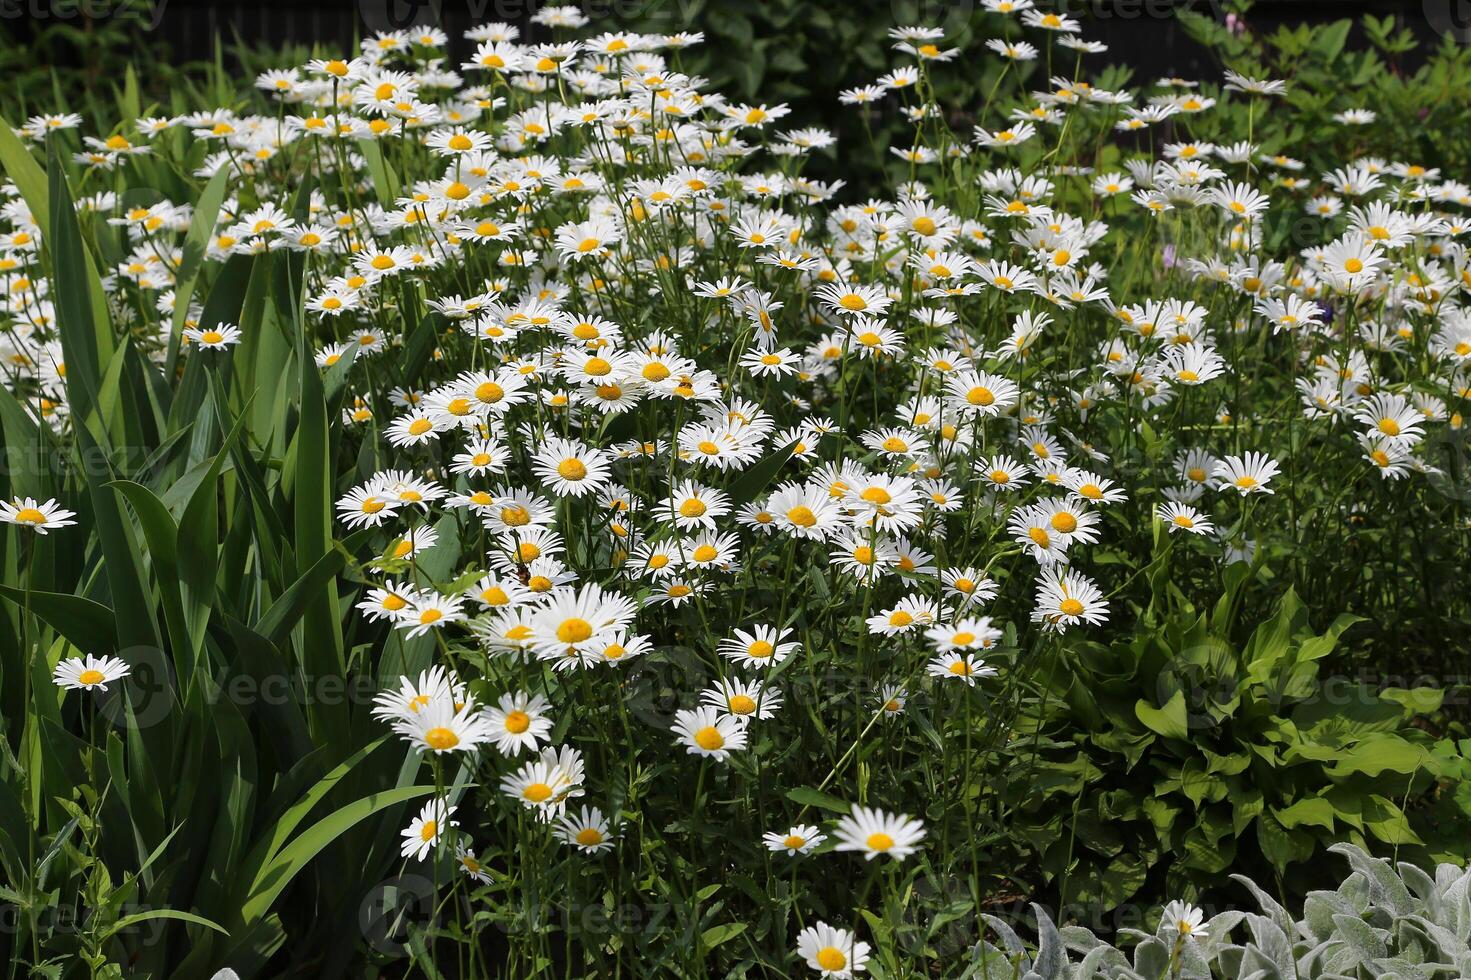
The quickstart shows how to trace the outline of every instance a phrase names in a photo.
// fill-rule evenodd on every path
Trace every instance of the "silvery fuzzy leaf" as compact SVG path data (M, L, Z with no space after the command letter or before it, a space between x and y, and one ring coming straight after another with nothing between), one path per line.
M1337 891L1340 896L1350 903L1355 910L1354 915L1360 915L1369 911L1372 906L1372 889L1368 880L1362 873L1355 871L1346 878Z
M1102 943L1087 953L1076 972L1076 976L1081 980L1093 980L1094 977L1101 976L1117 980L1121 980L1138 976L1129 967L1127 958L1119 950Z
M1248 944L1245 948L1240 968L1242 972L1247 972L1276 980L1289 980L1296 975L1295 972L1290 976L1282 971L1280 967L1271 956L1265 953L1254 944Z
M1387 956L1387 945L1383 934L1361 919L1346 915L1334 915L1334 921L1338 939L1351 949L1360 962L1365 964Z
M1248 919L1248 924L1252 933L1254 942L1247 949L1254 949L1271 962L1277 971L1284 980L1296 980L1297 974L1296 965L1291 942L1287 934L1272 921L1262 916L1253 916Z
M1245 919L1247 914L1238 910L1227 910L1217 914L1207 921L1206 928L1209 937L1205 944L1207 948L1213 951L1228 943L1230 933Z
M1373 976L1378 980L1433 980L1432 975L1420 969L1417 965L1399 958L1388 958L1374 961L1370 966Z
M1160 980L1168 974L1170 963L1170 950L1165 944L1153 937L1148 937L1134 949L1134 970L1149 980Z
M1471 958L1471 945L1453 931L1423 916L1408 916L1404 921L1413 924L1426 935L1430 942L1425 959L1433 959L1444 962L1459 962L1466 958ZM1434 957L1429 953L1431 949L1435 950Z
M1241 975L1241 966L1245 950L1243 946L1232 944L1226 944L1217 949L1215 960L1222 976L1237 977Z
M1088 953L1100 947L1108 945L1090 930L1081 926L1065 926L1060 929L1061 938L1068 949L1075 952Z
M1056 925L1048 914L1040 905L1033 903L1032 907L1036 916L1038 937L1038 950L1033 969L1046 980L1061 980L1065 975L1069 964L1065 945Z
M1440 893L1442 912L1437 921L1442 925L1450 929L1463 939L1471 939L1471 869L1457 877L1443 876L1449 879ZM1438 868L1437 883L1439 884L1442 877Z
M1354 915L1358 912L1350 903L1336 892L1314 891L1307 896L1304 903L1304 923L1311 934L1312 942L1323 943L1332 937L1334 930L1333 916L1337 914Z
M1355 870L1360 872L1368 879L1374 903L1385 907L1398 916L1414 911L1414 903L1408 888L1386 860L1374 858L1352 844L1340 843L1330 846L1329 851L1345 856Z
M1262 910L1283 933L1289 935L1294 934L1294 924L1292 918L1278 902L1266 893L1254 882L1242 875L1232 874L1232 879L1238 881L1252 893Z
M1005 950L1008 954L1014 956L1020 954L1025 956L1025 946L1010 925L997 917L984 913L981 917L983 922L994 930L1003 942Z
M1400 862L1396 867L1401 878L1414 895L1425 907L1426 914L1432 918L1438 918L1440 907L1439 890L1431 876L1418 867L1407 862Z

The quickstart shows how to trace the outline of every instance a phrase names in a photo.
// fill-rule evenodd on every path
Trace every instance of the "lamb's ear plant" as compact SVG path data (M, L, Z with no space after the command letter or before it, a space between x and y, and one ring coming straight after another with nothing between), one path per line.
M1007 919L984 915L985 936L969 953L966 977L1019 977L1035 980L1371 980L1451 980L1471 974L1471 871L1458 864L1440 864L1431 873L1414 864L1374 857L1352 844L1342 843L1328 849L1348 861L1349 873L1334 890L1312 890L1294 913L1271 897L1267 889L1241 874L1231 876L1256 905L1256 911L1227 909L1207 918L1197 909L1174 902L1165 908L1153 932L1123 929L1116 945L1077 925L1058 927L1046 909L1033 905L1031 918L1035 941L1023 940Z

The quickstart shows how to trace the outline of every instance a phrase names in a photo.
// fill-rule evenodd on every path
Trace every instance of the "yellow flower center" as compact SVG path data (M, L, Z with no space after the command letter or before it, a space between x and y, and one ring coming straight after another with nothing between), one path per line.
M774 646L770 642L763 640L757 640L748 645L747 650L748 656L755 659L765 659L771 657L774 652Z
M821 970L837 972L844 969L847 964L847 957L843 952L834 947L829 946L821 948L817 953L815 958Z
M47 519L45 515L41 510L34 508L22 508L16 514L14 519L16 523L32 525L39 525L45 523Z
M1063 600L1059 605L1059 611L1063 614L1069 616L1077 616L1082 614L1085 608L1083 604L1077 599L1069 597Z
M507 732L514 734L522 734L529 729L531 721L530 717L527 713L517 710L509 713L505 716L504 725Z
M680 506L679 511L682 516L693 519L701 517L707 512L707 506L703 501L693 498L684 501Z
M746 695L735 695L728 700L728 707L731 712L738 715L746 715L755 712L757 705L754 699Z
M595 846L603 842L603 835L597 828L591 827L585 827L578 832L575 838L578 844L584 846Z
M789 510L786 515L789 521L796 525L806 528L814 527L818 520L813 511L805 505L797 505Z
M1050 521L1052 527L1061 533L1068 534L1076 530L1078 522L1076 518L1070 513L1064 511L1054 514Z
M538 782L528 785L522 792L523 798L534 803L539 803L543 802L552 796L553 792L552 788L547 784Z
M105 676L102 672L95 669L91 669L81 672L78 676L79 683L89 686L99 684L105 680Z
M718 750L724 746L726 740L714 726L707 726L696 731L693 736L696 743L702 748L708 751Z
M882 832L870 834L866 840L866 845L869 849L874 851L885 852L892 848L895 842L891 836Z
M460 740L457 734L452 730L446 727L434 727L425 732L424 737L425 743L431 748L437 751L449 750L459 744Z
M579 459L569 458L562 461L557 468L557 472L563 479L571 481L581 481L587 477L587 468Z
M591 624L586 620L574 617L563 621L557 629L557 636L560 642L571 644L585 641L592 635L593 629Z

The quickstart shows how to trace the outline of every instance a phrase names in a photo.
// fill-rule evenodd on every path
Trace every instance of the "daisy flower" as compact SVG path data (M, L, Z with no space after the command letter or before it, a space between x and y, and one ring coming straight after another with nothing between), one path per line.
M738 678L728 678L720 681L717 685L702 692L701 702L743 720L770 720L782 704L781 693L769 689L760 681L744 681Z
M704 487L693 481L686 480L675 485L670 494L662 503L659 514L682 529L701 527L714 530L716 518L722 517L729 513L729 497L722 491Z
M1279 471L1279 465L1263 453L1248 452L1242 456L1229 456L1215 464L1212 473L1218 489L1234 488L1242 495L1254 493L1275 493L1266 485Z
M928 675L939 678L946 678L964 681L967 686L973 686L979 678L996 676L997 670L986 665L984 661L971 654L962 651L941 654L929 661L926 670Z
M837 842L834 850L862 852L867 861L884 854L900 861L918 850L924 835L923 821L900 814L891 814L879 809L855 806L851 814L840 819L833 831Z
M489 873L474 852L462 839L456 842L456 861L459 865L463 873L479 884L488 884L492 881Z
M712 757L721 762L726 761L730 752L746 749L747 739L744 721L735 715L719 714L714 707L705 706L689 710L677 710L675 723L671 729L679 738L680 743L684 745L687 753L704 757Z
M802 930L797 939L797 955L822 977L837 980L846 980L855 974L866 971L870 948L867 943L857 941L854 933L848 930L838 929L820 921L815 925Z
M572 496L579 497L602 490L610 479L609 457L607 453L578 441L552 436L544 441L533 456L532 467L550 491L558 496Z
M1173 502L1167 502L1156 506L1155 516L1165 523L1170 532L1185 531L1197 534L1211 534L1216 530L1210 519L1201 512L1191 506Z
M539 740L547 740L553 723L546 713L549 704L543 696L516 690L501 696L496 707L487 709L483 714L498 752L506 756L514 756L525 750L536 752Z
M525 764L517 771L504 777L500 784L502 792L511 799L519 801L525 808L533 810L542 821L551 821L561 814L568 799L582 796L583 768L580 755L570 748L557 749L549 747L542 750L538 758Z
M437 754L454 751L472 751L480 744L491 740L493 734L476 704L468 700L458 706L452 698L440 695L435 697L395 723L394 730L409 740L416 752L432 751Z
M1166 904L1161 914L1160 931L1169 935L1192 938L1202 942L1208 938L1208 931L1204 926L1204 915L1200 909L1188 903L1176 900Z
M422 861L438 844L446 830L457 825L450 818L458 807L449 805L443 798L437 798L426 803L419 814L402 833L401 856Z
M785 639L795 630L764 625L755 625L749 633L738 628L733 630L734 636L720 640L717 649L720 655L742 666L764 668L779 664L801 647L798 641Z
M49 529L56 529L77 524L69 518L75 517L76 513L59 507L55 499L49 499L43 503L29 497L15 499L11 502L0 502L0 520L22 527L35 530L37 534L45 535Z
M184 336L192 343L205 349L223 350L240 342L242 338L242 332L237 326L225 324L207 328L188 328L183 331Z
M1063 632L1070 626L1084 623L1099 625L1107 621L1108 609L1100 589L1081 574L1055 565L1044 570L1037 581L1035 603L1031 616L1031 621L1042 625L1045 630Z
M59 662L53 672L53 682L63 689L107 690L107 684L125 677L130 673L130 666L120 658L110 656L100 658L90 654L83 657L68 658Z
M790 858L807 853L821 845L827 838L817 827L809 825L794 825L784 833L776 832L769 832L763 835L763 841L768 849L775 853L785 852Z
M613 837L610 833L609 824L599 808L583 805L579 813L564 815L557 820L555 827L556 837L584 853L591 854L611 849L613 845Z

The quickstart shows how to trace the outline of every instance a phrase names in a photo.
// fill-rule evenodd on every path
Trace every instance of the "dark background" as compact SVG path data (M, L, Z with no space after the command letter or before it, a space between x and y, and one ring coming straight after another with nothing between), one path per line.
M0 0L0 44L29 46L48 25L60 23L83 32L110 19L124 20L142 48L154 49L161 41L173 58L210 58L213 37L262 45L320 43L326 50L345 51L355 46L356 39L383 28L433 23L450 33L452 60L458 62L471 48L461 35L468 26L494 19L525 25L542 0L117 0ZM1110 44L1106 60L1132 64L1141 77L1171 74L1202 78L1215 68L1203 51L1187 38L1169 14L1171 7L1186 7L1222 18L1220 0L1067 0L1060 4L1047 0L1047 9L1061 9L1084 20L1086 37ZM1447 27L1464 33L1471 24L1471 0L1261 0L1250 11L1252 30L1268 34L1281 24L1321 24L1345 17L1394 14L1425 41L1434 42ZM702 18L710 11L734 12L759 7L763 0L579 0L577 5L592 17L594 30L630 24L667 32L700 27ZM919 19L932 24L980 7L979 0L892 0L847 0L847 6L870 15L888 5L897 12L918 9L929 15ZM84 47L47 44L44 56L59 67L83 67Z

